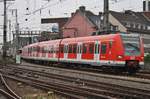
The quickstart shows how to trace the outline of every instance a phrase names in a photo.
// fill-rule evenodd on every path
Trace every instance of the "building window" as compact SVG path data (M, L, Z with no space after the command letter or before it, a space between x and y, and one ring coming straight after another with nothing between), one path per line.
M136 28L138 29L139 25L140 24L136 24L135 27Z
M150 26L147 26L147 29L150 30Z
M134 28L134 24L132 22L130 25L131 28Z
M127 26L127 24L128 23L124 22L124 25Z
M148 30L148 26L145 26L145 30Z
M144 31L146 28L146 26L144 24L143 27Z
M140 28L143 29L143 25L142 24Z
M133 28L136 28L136 24L133 24Z
M138 29L141 29L141 24L139 24L138 27Z
M130 23L127 22L126 25L127 23L126 27L130 27Z

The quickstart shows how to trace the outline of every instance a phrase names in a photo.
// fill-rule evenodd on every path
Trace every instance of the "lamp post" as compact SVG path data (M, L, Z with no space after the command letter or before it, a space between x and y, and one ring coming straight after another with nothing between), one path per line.
M6 0L2 1L4 2L4 20L3 33L3 58L5 61L6 55L7 51L6 53L6 49L7 35L7 20L6 16L7 18L6 13Z
M104 0L104 13L103 26L104 31L108 32L110 30L109 21L109 0Z
M3 56L4 62L7 54L7 45L6 47L7 39L7 8L6 7L7 1L15 1L13 0L3 0L4 4L4 19L3 32Z

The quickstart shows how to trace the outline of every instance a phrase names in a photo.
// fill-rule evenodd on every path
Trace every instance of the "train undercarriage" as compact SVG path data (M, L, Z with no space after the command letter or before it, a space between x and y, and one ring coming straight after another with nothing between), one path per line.
M106 65L98 66L94 66L87 64L71 63L66 62L62 62L46 61L36 60L26 59L22 59L28 62L42 65L47 66L51 66L67 68L78 69L84 69L82 68L91 69L89 70L93 69L97 70L95 69L108 73L112 73L112 72L117 74L124 73L128 73L130 75L136 74L140 68L139 66L139 62L137 61L132 61L134 60L130 61L132 60L126 61L126 62L125 66L109 66L111 65L107 66Z

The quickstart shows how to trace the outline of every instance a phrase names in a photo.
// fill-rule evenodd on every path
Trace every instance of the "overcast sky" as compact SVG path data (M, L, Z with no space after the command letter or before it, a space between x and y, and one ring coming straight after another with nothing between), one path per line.
M103 0L49 0L49 2L45 0L15 0L15 1L8 4L9 5L8 9L18 9L18 18L20 25L20 29L23 30L27 29L32 30L39 30L40 24L40 20L41 18L64 17L69 17L70 15L70 13L74 12L78 7L82 5L86 6L86 9L91 11L96 14L98 14L98 12L103 11ZM142 1L144 0L110 0L110 9L116 11L132 10L135 11L142 11ZM3 11L3 4L4 3L0 2L0 35L2 32L1 25L3 25L3 15L2 17ZM15 21L14 13L13 16L10 10L8 12L8 19L11 20L12 25ZM40 8L43 8L40 14ZM28 21L25 21L25 19L28 19ZM114 1L118 1L119 2L114 2ZM26 9L27 7L28 9L28 10Z

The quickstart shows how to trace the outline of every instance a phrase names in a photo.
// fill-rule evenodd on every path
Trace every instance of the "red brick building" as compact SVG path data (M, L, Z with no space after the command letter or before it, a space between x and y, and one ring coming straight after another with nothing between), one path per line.
M84 6L81 6L74 14L73 12L71 17L64 26L62 30L63 30L63 36L64 38L69 37L79 37L88 36L92 35L92 33L98 30L100 26L100 17L99 15L95 15L91 12L90 11L86 11Z

